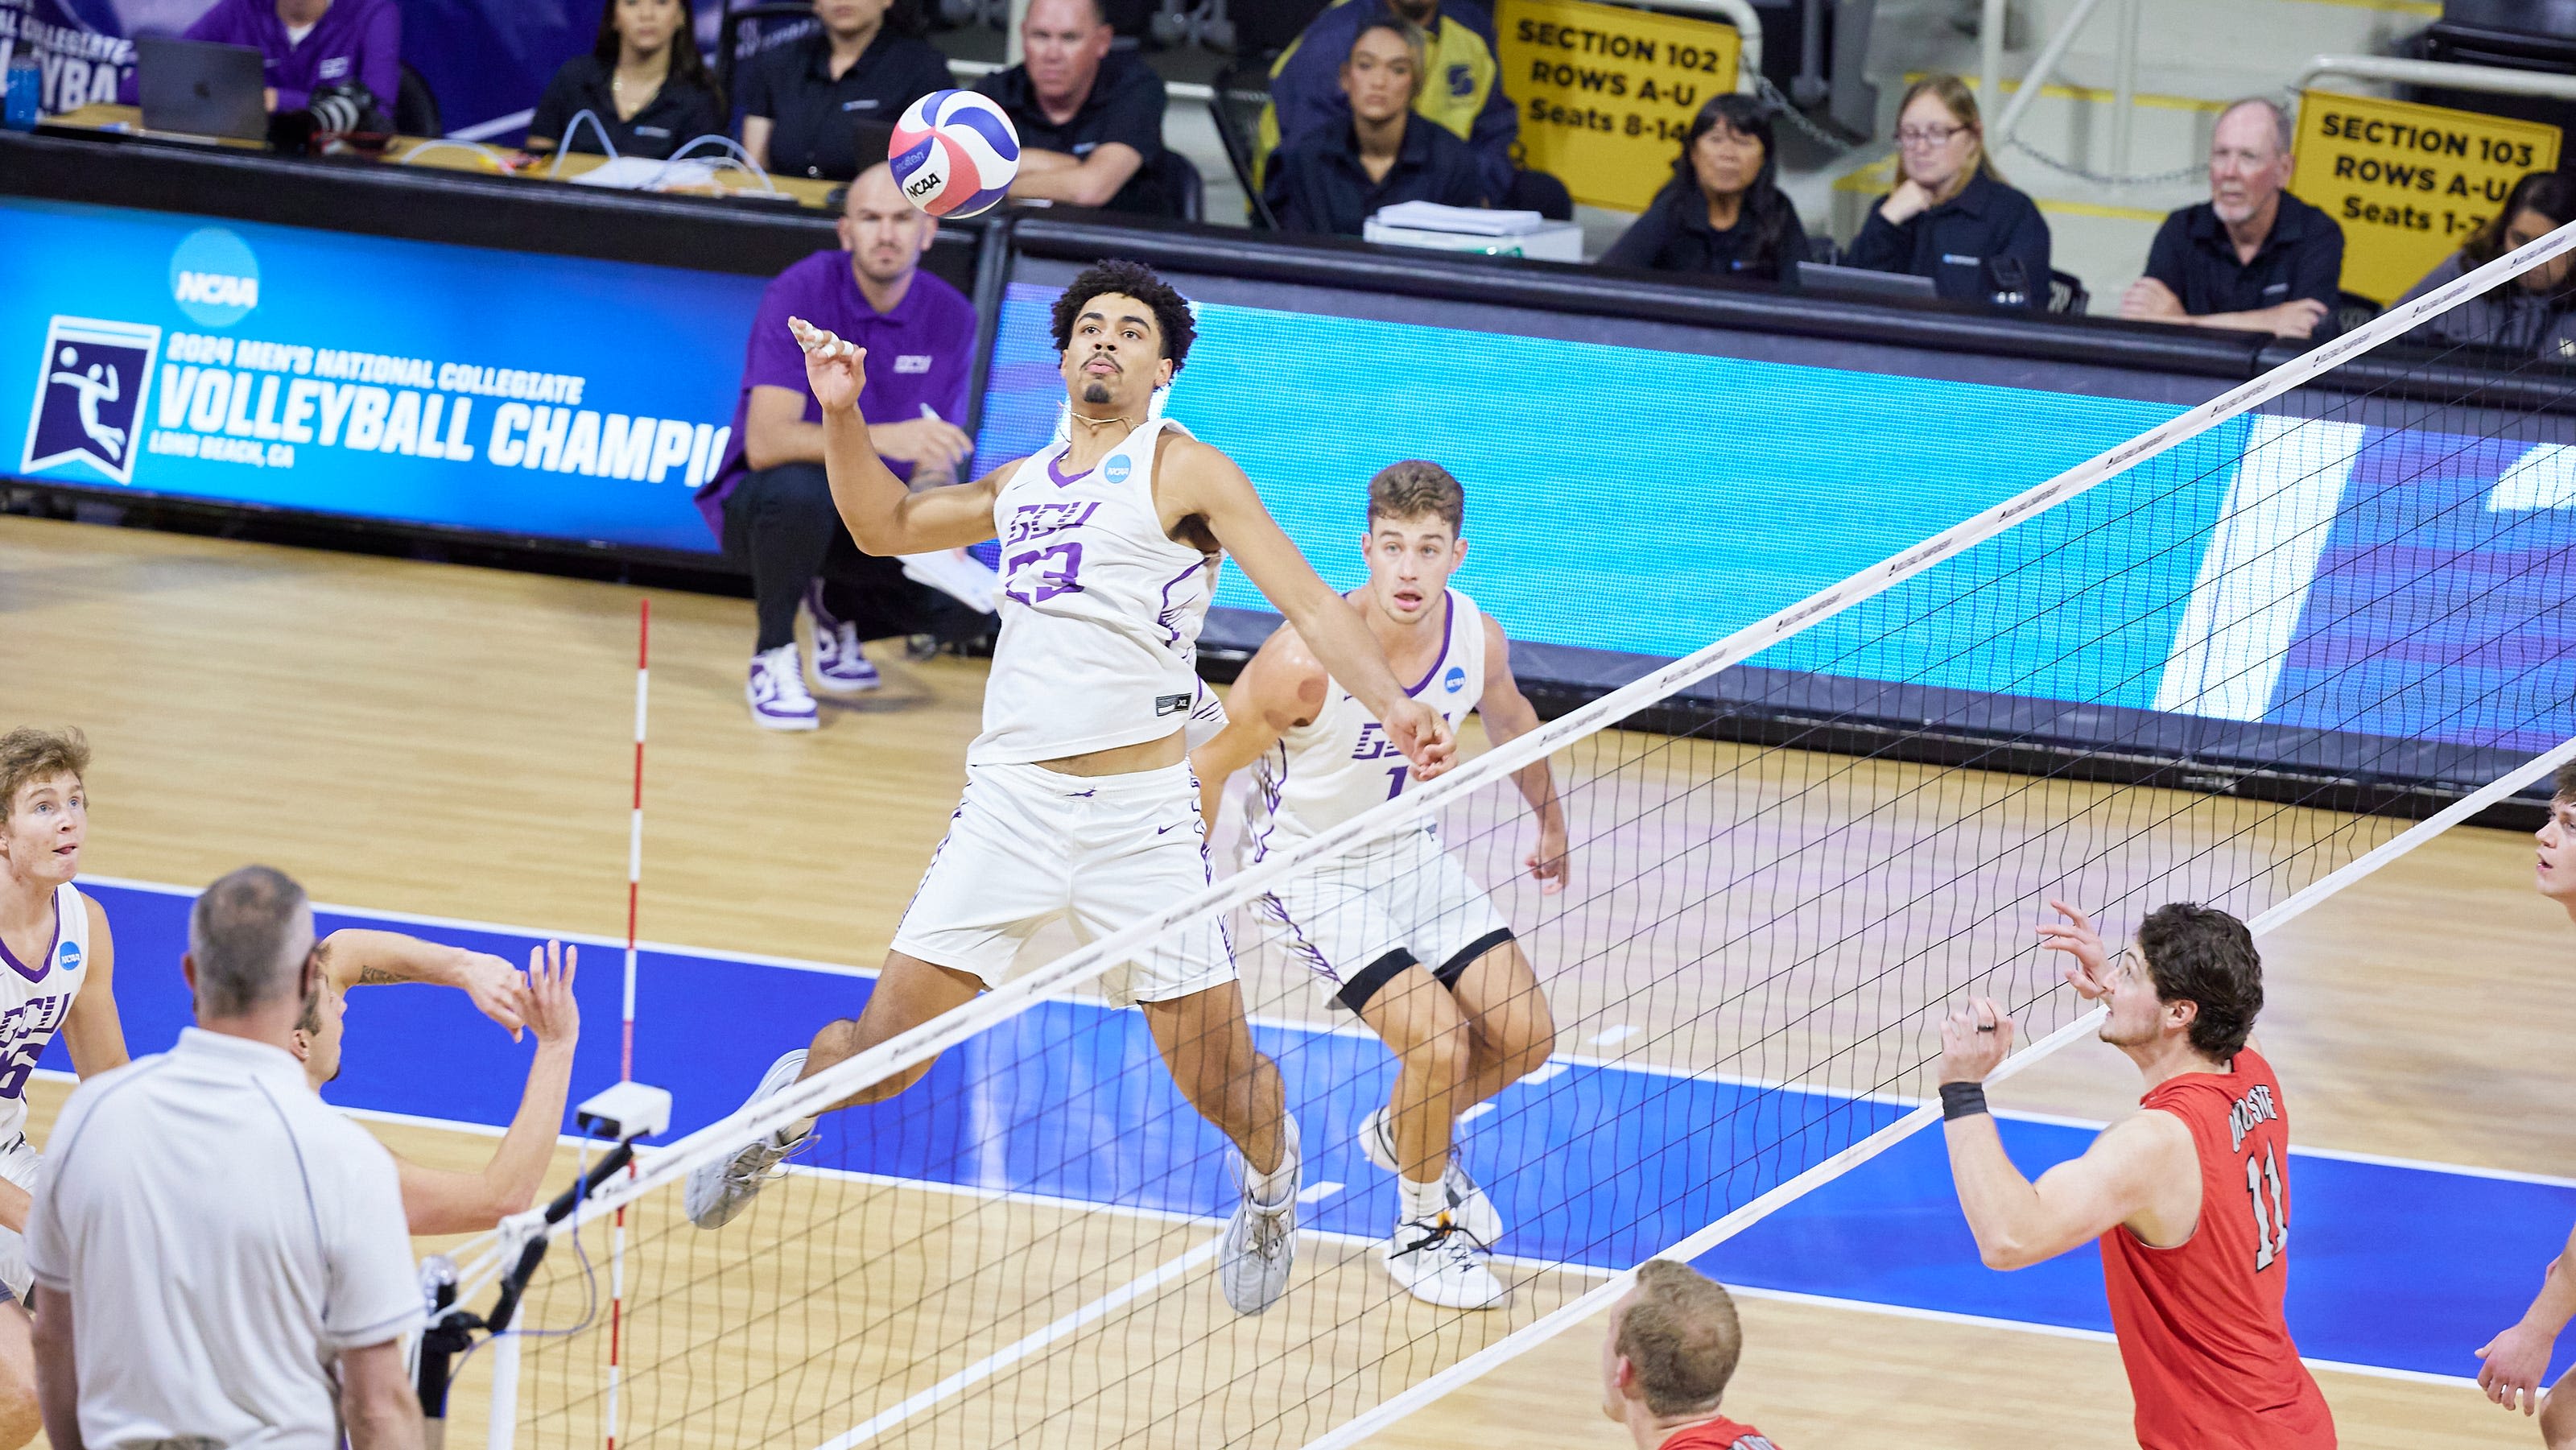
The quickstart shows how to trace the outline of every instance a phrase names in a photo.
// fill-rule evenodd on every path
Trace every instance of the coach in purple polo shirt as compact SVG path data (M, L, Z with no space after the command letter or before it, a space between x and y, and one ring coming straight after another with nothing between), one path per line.
M270 111L305 110L314 92L354 81L365 86L389 115L399 94L400 16L394 0L216 0L216 4L184 32L187 39L245 46L261 50Z
M953 482L972 445L963 430L976 329L973 307L954 287L917 269L935 234L935 223L904 200L888 166L880 162L851 183L838 227L843 250L817 253L792 266L768 286L752 329L730 443L715 477L696 497L728 555L753 575L758 632L746 690L753 721L768 729L813 730L819 721L793 634L800 606L812 617L815 678L826 692L845 694L876 688L879 678L860 641L931 631L942 607L933 592L907 578L901 561L862 554L841 521L827 483L820 407L807 386L803 354L787 328L793 314L865 348L867 380L859 405L876 446L894 472L918 488Z

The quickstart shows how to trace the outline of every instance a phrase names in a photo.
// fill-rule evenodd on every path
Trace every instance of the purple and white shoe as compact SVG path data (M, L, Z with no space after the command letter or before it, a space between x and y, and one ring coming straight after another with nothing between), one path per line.
M819 728L819 710L805 682L798 647L793 642L753 656L749 670L746 696L754 723L765 729L784 731L809 731Z
M836 618L826 607L820 580L809 582L801 605L811 621L814 649L814 672L820 689L833 694L854 694L878 689L882 683L878 670L865 655L854 624Z

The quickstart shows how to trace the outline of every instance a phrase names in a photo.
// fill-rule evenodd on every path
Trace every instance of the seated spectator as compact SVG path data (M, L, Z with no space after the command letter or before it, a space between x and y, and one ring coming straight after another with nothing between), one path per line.
M1810 255L1807 236L1793 206L1777 185L1772 112L1754 97L1731 93L1712 98L1697 114L1675 160L1674 175L1639 218L1600 259L1600 265L1771 280Z
M754 162L772 173L846 181L883 158L858 156L854 122L892 124L920 97L955 85L945 59L934 47L887 24L892 0L814 0L817 31L758 55L743 66L738 88L743 111L742 143Z
M606 0L592 53L572 58L553 76L528 128L526 149L544 154L562 148L597 154L603 131L616 154L662 160L696 137L727 132L726 112L698 50L689 0ZM572 119L585 110L596 116L601 130L566 135Z
M2151 244L2145 275L2123 294L2122 317L2274 334L2299 339L2328 337L2338 297L2344 241L2339 225L2329 214L2283 191L2292 168L2292 132L2288 115L2269 100L2249 99L2228 107L2214 128L2209 161L2211 200L2169 213Z
M1720 1414L1720 1403L1741 1356L1741 1331L1736 1311L1726 1288L1683 1263L1656 1258L1639 1267L1636 1286L1612 1307L1602 1355L1602 1391L1604 1414L1627 1429L1639 1450L1775 1450L1759 1431Z
M917 270L935 235L935 223L905 201L888 165L880 161L849 187L838 228L842 249L815 253L782 273L766 290L748 341L745 372L726 452L697 501L730 558L752 576L757 628L746 693L754 723L775 730L814 730L820 721L794 637L800 607L812 617L815 676L828 693L848 694L877 688L878 673L861 648L862 640L934 631L943 612L940 599L905 575L904 561L860 553L835 508L826 474L821 411L806 382L804 354L786 323L796 315L867 350L869 375L859 408L876 446L896 475L921 488L950 482L972 446L962 428L977 327L972 305L953 286Z
M2407 333L2405 340L2432 345L2478 345L2554 360L2576 358L2576 287L2569 284L2576 260L2563 253L2478 296L2472 297ZM2401 304L2444 286L2507 253L2533 242L2576 218L2576 179L2559 172L2534 172L2518 181L2500 212L2398 300Z
M1391 18L1411 31L1423 60L1424 83L1416 94L1415 111L1468 143L1477 157L1485 193L1497 207L1538 211L1555 221L1572 218L1572 200L1564 184L1546 173L1520 170L1515 160L1520 116L1501 85L1495 28L1490 11L1469 0L1335 0L1276 61L1257 139L1256 166L1265 167L1273 153L1310 133L1344 123L1350 103L1337 82L1339 69L1362 25Z
M1032 0L1022 26L1024 62L984 77L974 87L1001 106L1013 122L1021 143L1021 163L1010 197L1166 216L1175 210L1160 179L1166 94L1163 79L1132 52L1112 53L1114 33L1098 0Z
M1383 207L1406 201L1427 201L1465 208L1487 204L1475 157L1466 144L1435 123L1412 124L1412 105L1422 83L1419 52L1407 30L1391 20L1372 21L1358 33L1342 69L1341 82L1352 111L1347 122L1308 133L1273 157L1265 192L1282 231L1362 236L1365 221Z
M2030 197L2002 181L1983 145L1981 120L1975 96L1958 76L1934 75L1915 82L1905 94L1896 129L1901 178L1894 190L1875 204L1843 260L1852 267L1930 277L1945 300L2045 308L2049 294L2051 240L2048 226Z
M266 106L272 113L305 110L315 93L355 82L372 92L381 110L391 113L400 89L400 15L394 0L217 0L183 33L187 39L250 47L262 52Z

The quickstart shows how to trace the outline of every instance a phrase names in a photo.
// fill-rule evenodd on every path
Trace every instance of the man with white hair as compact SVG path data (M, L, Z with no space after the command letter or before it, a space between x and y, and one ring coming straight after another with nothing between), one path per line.
M250 865L213 883L192 908L183 974L193 994L196 1021L170 1050L85 1079L66 1104L52 1136L25 1235L35 1286L34 1351L46 1432L55 1450L100 1446L255 1445L277 1450L366 1450L419 1450L424 1426L404 1368L403 1341L423 1317L394 1161L374 1138L311 1092L291 1045L320 977L311 909L302 887L274 869Z
M2292 133L2288 115L2272 101L2257 98L2236 102L2221 114L2213 131L2208 167L2212 199L2169 213L2151 245L2144 275L2122 296L2122 317L2317 339L2332 335L2345 239L2334 217L2284 191L2292 166Z

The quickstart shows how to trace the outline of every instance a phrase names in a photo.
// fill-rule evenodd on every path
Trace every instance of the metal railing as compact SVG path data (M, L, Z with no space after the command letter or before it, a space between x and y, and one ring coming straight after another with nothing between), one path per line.
M2332 75L2361 80L2432 86L2499 94L2576 101L2576 76L2404 58L2320 54L2311 58L2299 73L2292 89L2303 92L2319 77Z

